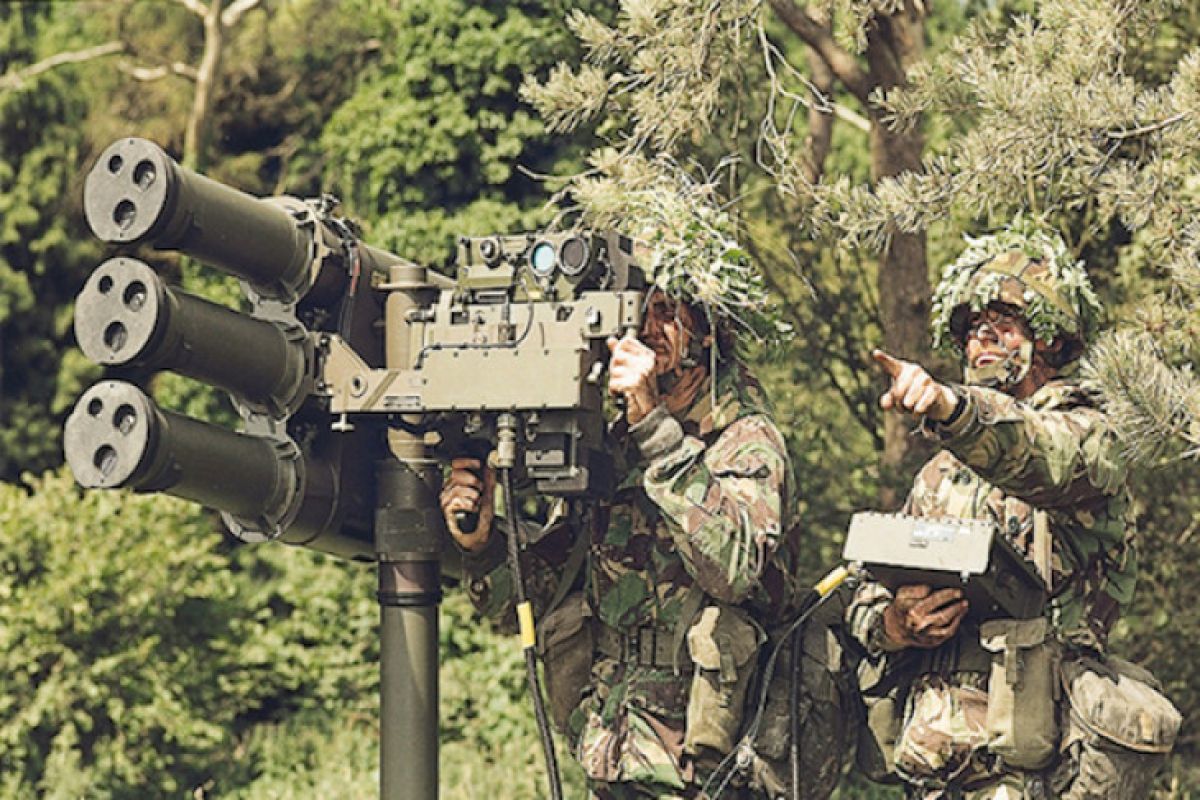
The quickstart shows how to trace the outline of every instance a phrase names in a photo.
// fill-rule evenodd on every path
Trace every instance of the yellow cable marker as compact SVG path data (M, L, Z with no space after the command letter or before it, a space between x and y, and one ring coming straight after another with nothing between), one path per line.
M517 607L517 612L519 627L519 632L523 648L528 649L532 648L536 646L536 635L532 607L530 603L528 601L520 603Z
M836 589L849 577L850 573L846 566L839 566L826 575L815 587L815 591L822 597L826 596Z

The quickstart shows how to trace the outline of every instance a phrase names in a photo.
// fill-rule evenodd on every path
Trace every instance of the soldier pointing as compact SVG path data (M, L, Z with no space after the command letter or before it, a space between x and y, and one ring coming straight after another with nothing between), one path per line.
M955 350L965 363L962 385L940 383L922 366L877 350L872 354L890 383L880 400L882 409L914 415L923 433L944 448L918 474L903 510L913 516L988 520L1037 566L1049 590L1044 616L1029 620L977 620L960 590L909 584L891 592L878 583L864 583L847 613L848 626L882 670L883 678L868 693L877 707L871 723L879 745L873 771L900 777L910 798L1140 798L1148 795L1149 782L1178 729L1178 714L1154 688L1151 676L1107 653L1108 633L1132 594L1137 571L1132 508L1121 451L1107 420L1075 378L1076 363L1095 327L1099 306L1084 270L1057 236L1020 221L996 235L973 240L960 258L946 268L934 299L934 344ZM1148 726L1141 732L1123 729L1121 720L1145 713ZM1118 746L1095 733L1104 730Z

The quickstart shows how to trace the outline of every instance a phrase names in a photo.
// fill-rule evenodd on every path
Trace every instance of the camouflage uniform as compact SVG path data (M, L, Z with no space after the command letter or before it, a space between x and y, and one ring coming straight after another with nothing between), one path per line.
M914 516L984 519L994 522L1018 549L1034 560L1035 527L1049 537L1049 601L1046 612L1052 641L1061 644L1063 661L1103 656L1109 630L1133 594L1137 568L1133 506L1127 486L1127 468L1108 420L1074 379L1074 363L1058 368L1056 377L1021 401L1002 391L977 385L952 387L960 400L953 416L943 424L926 419L921 430L944 448L919 472L903 511ZM909 648L889 654L882 616L892 597L880 584L865 583L846 612L849 631L880 664L879 704L884 761L903 777L911 797L1021 798L1118 796L1110 783L1100 796L1084 790L1065 735L1057 752L1048 739L1049 767L1024 771L1006 764L989 750L988 678L994 657L981 646L979 624L968 616L952 639L933 649ZM971 240L967 251L944 272L934 304L935 343L962 348L969 314L997 302L1022 314L1036 339L1062 342L1056 357L1068 363L1078 357L1099 308L1081 265L1072 259L1059 239L1018 224L997 236ZM992 368L967 369L968 382L992 382L1002 389L1013 386L1028 373L1034 348L1029 344ZM1066 719L1067 707L1044 708L1046 717ZM1051 670L1046 679L1057 688L1058 672Z
M687 724L695 657L702 652L692 621L706 617L716 623L719 666L713 686L730 692L734 728L765 632L794 606L798 595L795 574L797 547L789 527L794 490L784 440L773 422L759 386L736 362L719 368L715 384L707 380L690 408L675 419L661 406L630 429L620 421L611 432L618 459L618 486L612 500L583 508L528 536L526 584L539 621L560 588L574 543L586 536L586 562L565 605L579 600L584 609L583 633L592 632L583 656L587 679L578 703L557 713L596 798L694 798L725 752L695 739ZM512 619L511 577L503 562L504 537L497 530L481 553L465 558L469 594L479 611L495 619ZM560 664L572 660L546 657L546 679L552 695ZM709 740L734 733L717 731ZM721 796L739 797L734 788Z
M1032 548L1035 510L1046 513L1052 543L1050 621L1060 638L1073 648L1102 651L1121 606L1131 601L1137 569L1132 502L1125 482L1126 469L1109 425L1086 394L1067 377L1059 376L1022 402L998 391L979 387L956 387L963 410L950 425L927 424L923 429L945 448L920 471L903 510L920 517L946 516L992 520L1026 554ZM912 672L913 683L904 704L909 716L918 708L929 722L923 739L931 744L923 770L929 797L939 797L946 784L977 788L967 797L1005 797L1024 797L1025 776L1002 770L986 750L986 656L978 649L978 628L967 621L954 638L937 649L905 651L891 658ZM871 583L862 586L846 615L851 632L876 657L883 655L882 614L892 596L882 585ZM951 741L967 743L955 756L948 756Z

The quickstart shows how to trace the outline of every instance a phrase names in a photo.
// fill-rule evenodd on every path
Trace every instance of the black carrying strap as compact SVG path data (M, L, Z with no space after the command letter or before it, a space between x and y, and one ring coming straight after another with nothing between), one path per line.
M562 570L558 586L544 612L544 616L547 616L559 607L572 588L586 560L590 545L589 537L580 533L576 537Z

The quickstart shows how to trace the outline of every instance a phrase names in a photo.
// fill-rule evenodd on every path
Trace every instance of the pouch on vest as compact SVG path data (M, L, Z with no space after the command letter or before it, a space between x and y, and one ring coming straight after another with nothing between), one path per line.
M730 752L735 744L742 719L747 691L756 663L755 657L766 636L744 611L723 605L705 607L686 634L689 654L694 664L694 672L689 695L684 743L684 752L695 756L701 747L710 747L722 753Z
M1107 655L1103 660L1087 657L1065 660L1061 669L1063 684L1069 704L1061 749L1073 765L1069 785L1058 787L1063 798L1148 798L1154 776L1173 746L1182 720L1180 713L1161 692L1159 684L1149 672L1127 661Z
M1057 752L1058 738L1057 709L1057 667L1061 651L1060 646L1050 633L1049 622L1045 617L1020 620L1004 619L985 622L980 626L980 641L983 648L993 654L989 678L986 724L989 751L1001 757L1006 764L1023 769L1038 769L1046 765Z
M581 592L574 592L566 596L558 606L541 621L538 632L538 650L544 664L546 691L550 704L552 720L559 731L565 731L569 717L580 701L584 690L589 683L593 653L593 636L585 595Z

